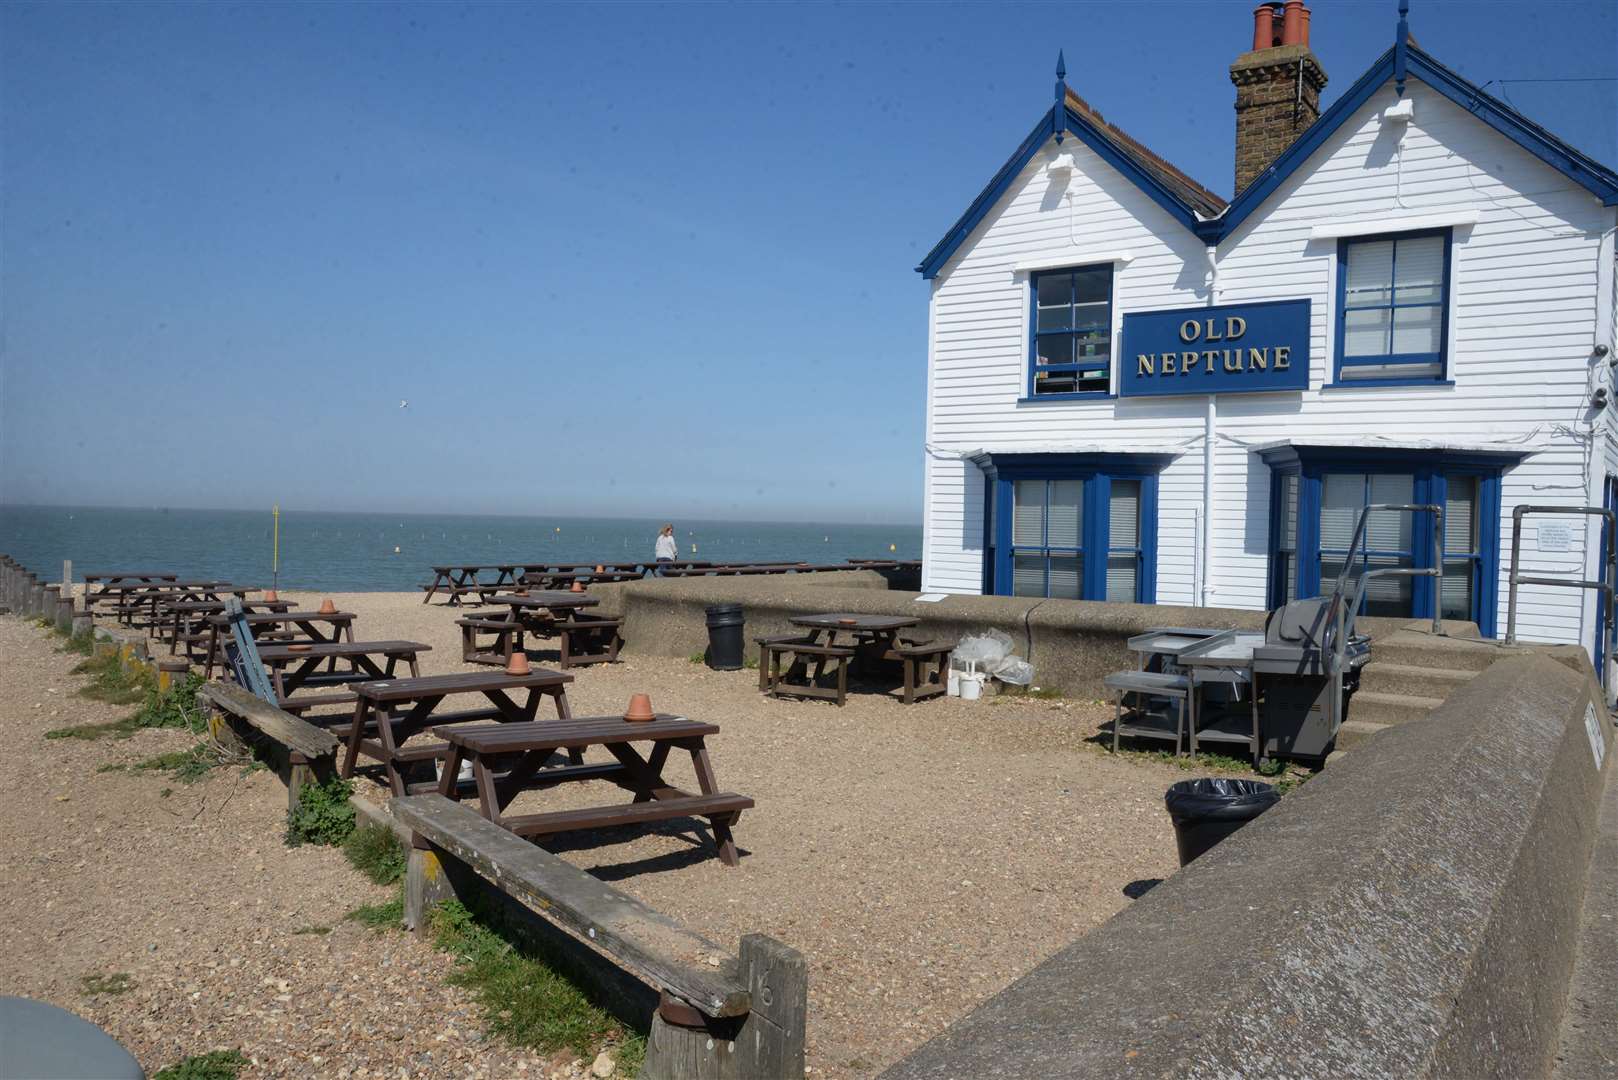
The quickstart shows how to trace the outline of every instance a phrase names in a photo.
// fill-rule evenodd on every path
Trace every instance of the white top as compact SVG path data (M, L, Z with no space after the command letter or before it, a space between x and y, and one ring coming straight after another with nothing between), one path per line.
M657 538L655 546L655 558L660 559L674 560L678 552L676 540L673 535L660 533Z

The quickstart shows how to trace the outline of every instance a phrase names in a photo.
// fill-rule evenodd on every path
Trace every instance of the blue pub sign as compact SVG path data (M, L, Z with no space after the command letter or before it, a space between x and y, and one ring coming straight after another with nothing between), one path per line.
M1300 299L1132 313L1123 315L1119 393L1120 397L1297 391L1306 390L1309 382L1310 299Z

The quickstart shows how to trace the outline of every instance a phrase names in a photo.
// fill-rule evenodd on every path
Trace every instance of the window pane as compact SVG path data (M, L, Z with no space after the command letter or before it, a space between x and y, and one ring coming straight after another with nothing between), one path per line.
M1072 340L1076 362L1084 362L1093 358L1099 358L1103 360L1110 358L1110 330L1098 330L1077 333Z
M1395 302L1400 304L1415 303L1435 303L1441 300L1444 241L1442 235L1412 239L1400 239L1397 243L1395 263Z
M1015 546L1041 547L1044 543L1044 533L1046 482L1042 480L1019 480L1014 483L1014 501L1012 531L1012 541Z
M1114 480L1110 484L1109 513L1109 548L1139 548L1139 516L1140 484L1138 480Z
M1074 303L1079 304L1110 303L1111 284L1111 268L1103 266L1080 270L1074 273Z
M1437 306L1418 307L1394 309L1393 315L1392 353L1397 354L1435 354L1440 350L1442 309Z
M1330 594L1334 589L1343 566L1342 558L1322 555L1321 559L1320 582L1320 595L1325 596Z
M1051 334L1036 337L1036 355L1039 364L1065 364L1074 362L1074 338L1068 334Z
M1340 372L1340 379L1344 381L1395 378L1437 378L1441 374L1438 362L1422 363L1351 365L1344 365Z
M1053 556L1049 559L1050 567L1049 596L1053 598L1081 599L1082 558L1078 556Z
M1043 394L1063 394L1076 392L1080 387L1073 372L1058 372L1052 373L1042 371L1036 372L1034 391L1036 395Z
M1072 275L1065 273L1040 274L1036 280L1037 302L1040 308L1069 307L1072 302Z
M1047 547L1056 548L1077 548L1081 546L1082 526L1082 505L1084 482L1080 480L1051 481Z
M1442 617L1448 619L1472 620L1474 614L1472 601L1474 564L1472 559L1453 560L1446 558L1443 565L1444 574L1441 587L1442 605Z
M1046 595L1044 581L1045 559L1043 555L1030 555L1018 554L1013 556L1013 595L1020 596L1042 597Z
M1322 488L1320 522L1320 546L1322 550L1346 551L1352 539L1359 511L1365 504L1365 478L1364 474L1332 473L1325 476ZM1327 588L1323 576L1322 589Z
M1447 476L1446 481L1447 492L1444 521L1444 550L1447 555L1468 555L1477 553L1476 516L1477 478L1469 476Z
M1396 511L1376 511L1367 516L1366 551L1412 552L1412 539L1413 513ZM1369 504L1409 504L1413 502L1414 476L1407 474L1374 474L1369 477Z
M1350 244L1348 248L1345 287L1345 306L1349 308L1386 304L1391 301L1394 243L1390 240Z
M1112 602L1134 603L1137 597L1138 556L1132 554L1115 554L1108 555L1106 577L1106 600Z
M1279 479L1282 485L1282 518L1279 548L1285 551L1296 551L1297 538L1299 476L1295 474L1286 474Z
M1387 355L1389 347L1389 330L1391 323L1391 311L1386 308L1345 312L1343 351L1346 357Z
M1413 579L1407 576L1372 579L1367 583L1365 613L1372 616L1395 617L1408 617L1411 613L1411 592ZM1409 558L1384 556L1370 558L1368 569L1412 566Z

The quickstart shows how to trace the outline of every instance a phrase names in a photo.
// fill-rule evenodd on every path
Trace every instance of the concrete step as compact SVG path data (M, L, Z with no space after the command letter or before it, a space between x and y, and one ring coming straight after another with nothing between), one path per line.
M1438 698L1362 691L1353 695L1349 708L1349 715L1353 721L1362 721L1385 725L1391 725L1424 718L1435 708L1443 703L1443 698Z
M1328 764L1339 757L1344 751L1350 750L1364 743L1373 736L1393 725L1356 719L1343 722L1338 732L1334 752L1327 757Z
M1405 631L1373 640L1371 648L1372 663L1385 662L1412 666L1444 668L1455 670L1481 671L1511 652L1489 639L1436 638L1430 635Z
M1377 693L1446 699L1454 690L1476 676L1478 672L1472 669L1433 667L1374 660L1361 671L1361 690Z

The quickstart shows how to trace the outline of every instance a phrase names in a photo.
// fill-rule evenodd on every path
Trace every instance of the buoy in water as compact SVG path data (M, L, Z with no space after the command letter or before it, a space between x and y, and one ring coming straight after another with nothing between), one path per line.
M889 548L890 552L896 552L896 544L890 544Z
M401 550L397 544L394 548L394 553L399 554Z

